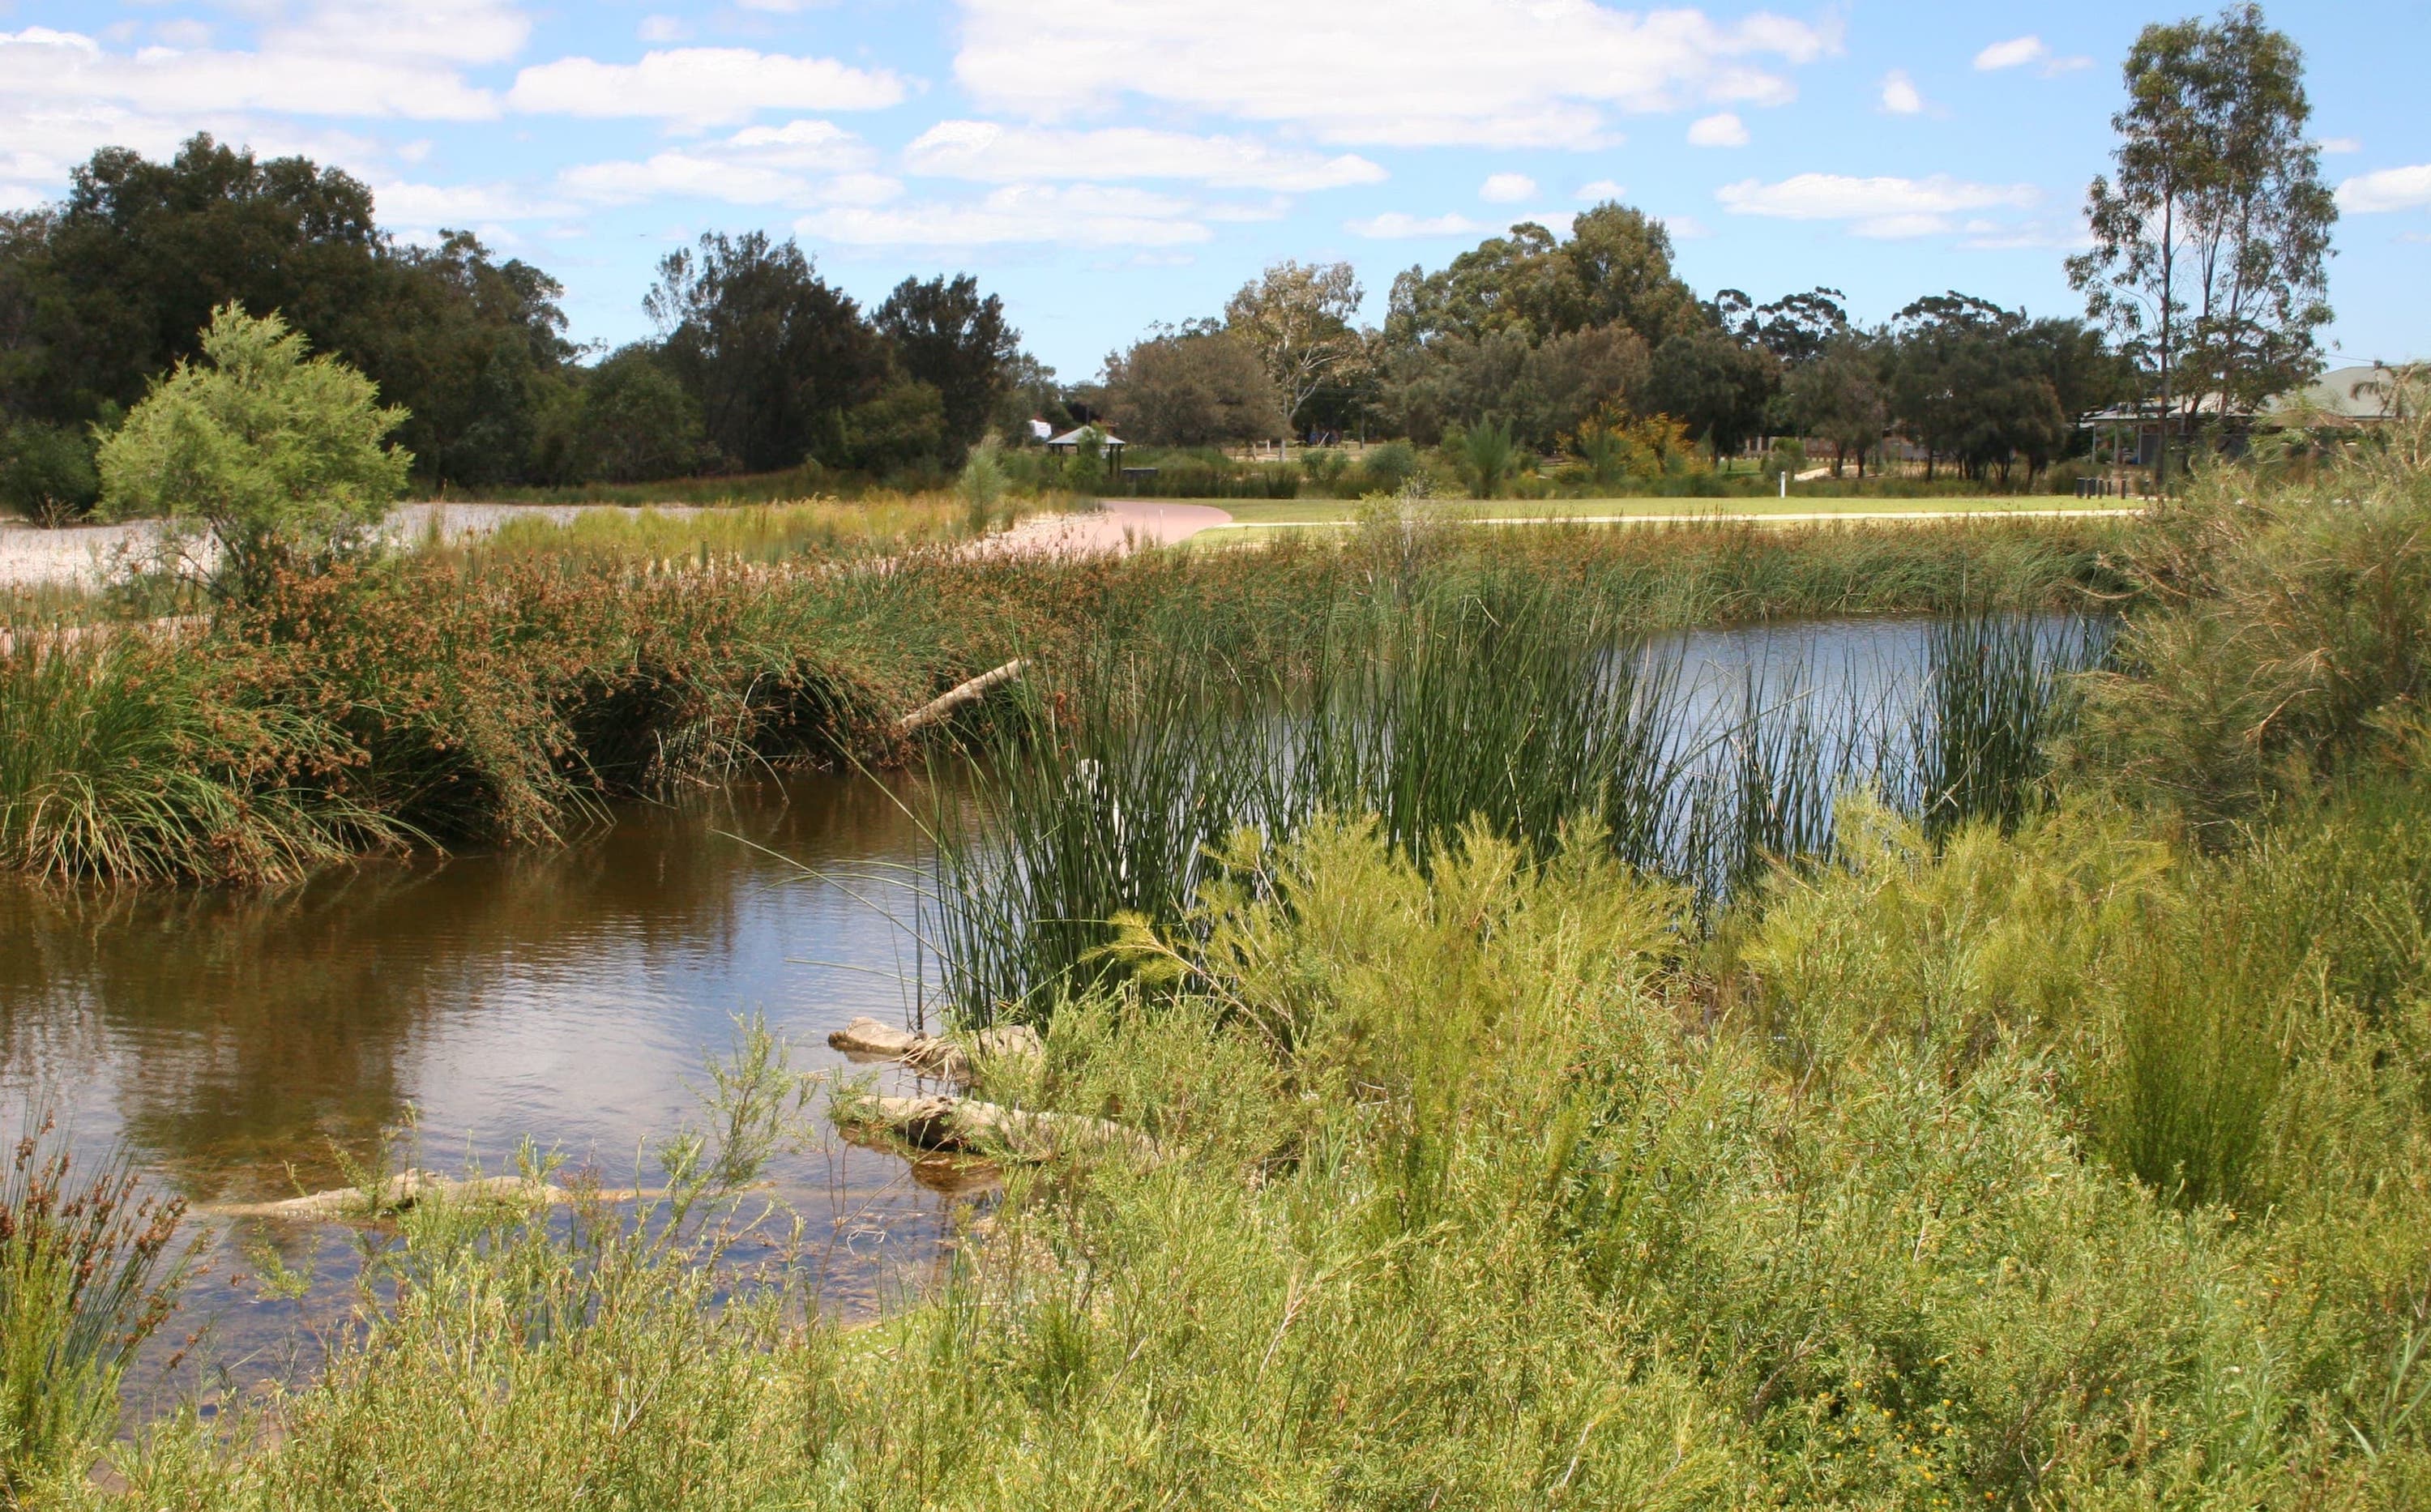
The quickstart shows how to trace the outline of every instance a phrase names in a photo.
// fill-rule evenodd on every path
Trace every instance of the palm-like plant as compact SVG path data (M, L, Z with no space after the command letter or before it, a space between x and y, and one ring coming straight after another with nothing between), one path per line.
M1494 498L1518 467L1519 452L1508 425L1501 420L1481 421L1450 437L1450 448L1460 470L1470 486L1472 496L1481 499Z

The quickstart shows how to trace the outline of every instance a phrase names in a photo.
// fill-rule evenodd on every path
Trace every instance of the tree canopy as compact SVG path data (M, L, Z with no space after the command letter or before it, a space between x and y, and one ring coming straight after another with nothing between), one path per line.
M377 384L380 401L402 412L395 433L426 484L462 487L636 478L636 470L781 469L814 460L838 467L949 467L1042 370L1023 357L1000 302L966 276L906 281L871 316L821 278L797 245L761 235L713 236L663 261L648 304L663 337L592 368L566 339L560 284L528 261L499 257L468 231L444 231L429 245L398 242L377 223L374 193L358 178L298 157L262 159L198 134L164 162L118 147L93 154L58 205L0 218L0 477L16 506L50 513L57 502L88 499L93 424L106 429L178 361L199 356L201 331L226 304L268 315Z
M1698 321L1696 299L1671 269L1671 238L1660 222L1618 202L1603 202L1577 217L1566 241L1535 222L1514 225L1508 236L1489 239L1433 275L1415 267L1395 277L1383 334L1395 345L1422 344L1448 338L1475 341L1496 331L1514 331L1532 343L1591 327L1621 324L1651 346Z
M348 361L377 382L384 398L409 412L401 435L434 479L472 483L511 480L524 473L537 402L535 391L570 358L556 282L520 260L499 260L469 233L449 233L435 248L397 245L376 226L372 191L349 175L295 157L264 160L198 134L164 163L118 147L102 150L75 171L66 200L0 226L0 412L79 428L134 404L153 378L199 351L199 335L225 304L275 312L318 350Z
M905 376L934 390L938 395L945 441L958 452L979 442L1014 385L1021 334L1007 322L999 297L981 293L974 277L964 274L949 280L942 276L924 281L906 277L877 311L875 322Z
M2086 206L2095 245L2068 263L2071 281L2087 295L2087 307L2149 370L2163 405L2192 418L2209 400L2231 412L2250 412L2271 395L2300 386L2320 370L2319 328L2330 320L2325 270L2337 204L2319 173L2320 149L2309 138L2310 105L2302 79L2302 52L2288 37L2265 25L2258 5L2231 5L2213 24L2195 19L2144 27L2122 66L2130 103L2111 122L2119 136L2113 173L2093 180Z
M1124 352L1110 355L1106 363L1105 402L1109 418L1126 440L1175 445L1200 445L1275 436L1284 424L1281 396L1257 351L1237 333L1211 321L1155 331Z
M1348 262L1305 265L1287 260L1274 263L1235 294L1225 309L1228 328L1260 357L1275 388L1286 422L1297 427L1310 402L1328 382L1339 378L1365 358L1365 346L1352 324L1365 294L1353 269Z

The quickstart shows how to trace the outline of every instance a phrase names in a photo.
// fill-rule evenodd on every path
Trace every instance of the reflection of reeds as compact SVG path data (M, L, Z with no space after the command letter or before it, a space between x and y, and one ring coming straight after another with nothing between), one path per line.
M1622 859L1689 882L1709 906L1742 891L1776 861L1816 859L1832 847L1834 805L1851 788L1870 787L1940 833L1979 817L2014 823L2034 798L2046 741L2068 714L2069 674L2100 655L2105 638L2087 627L1987 614L1921 630L1926 667L1904 702L1890 689L1819 680L1814 667L1751 669L1737 690L1689 689L1658 650L1619 636L1574 597L1507 580L1472 593L1434 592L1398 611L1372 600L1345 607L1304 681L1247 674L1180 641L1101 653L1026 702L987 751L980 801L941 817L932 938L944 955L947 996L972 1016L1034 1013L1101 969L1120 915L1184 932L1216 853L1242 828L1285 842L1325 813L1372 815L1388 843L1421 865L1470 820L1539 857L1552 853L1566 826L1594 824Z

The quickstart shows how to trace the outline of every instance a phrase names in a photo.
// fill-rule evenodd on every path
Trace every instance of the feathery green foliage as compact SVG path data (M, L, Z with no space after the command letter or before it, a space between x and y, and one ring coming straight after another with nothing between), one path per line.
M320 565L350 549L382 518L405 486L412 458L384 439L407 418L402 411L378 407L376 385L353 368L327 357L309 358L307 343L275 313L255 319L231 303L216 309L200 343L207 366L180 361L170 376L157 381L98 449L103 509L111 515L201 519L225 558L214 576L231 596L246 600L265 592L281 567Z

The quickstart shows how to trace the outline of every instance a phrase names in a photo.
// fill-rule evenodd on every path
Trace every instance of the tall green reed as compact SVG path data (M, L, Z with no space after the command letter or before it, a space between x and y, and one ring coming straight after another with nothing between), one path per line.
M2041 774L2042 743L2067 712L2067 676L2101 641L2093 631L1989 617L1926 632L1923 687L1909 705L1849 675L1836 687L1811 667L1751 669L1736 691L1684 687L1674 651L1617 632L1586 597L1507 579L1341 602L1305 679L1246 673L1179 640L1102 649L1059 679L995 733L971 795L939 815L939 855L923 933L942 958L945 996L969 1016L1031 1016L1116 967L1107 948L1140 921L1186 936L1200 886L1221 868L1212 858L1240 830L1285 842L1324 814L1373 816L1388 844L1421 865L1469 821L1541 859L1573 824L1594 825L1621 860L1693 884L1706 915L1782 861L1802 862L1830 852L1835 804L1852 787L1872 788L1947 831L1971 819L2021 815Z
M352 854L400 846L415 834L410 822L368 809L327 779L345 765L343 735L313 711L290 704L239 704L224 699L191 652L149 636L128 634L94 649L0 659L0 862L56 881L97 877L149 882L189 877L287 878Z
M2047 629L2017 617L1978 612L1935 620L1928 635L1929 666L1915 740L1919 808L1929 834L1938 839L1973 821L1993 820L2013 831L2049 768L2051 742L2075 717L2075 678L2108 662L2113 628L2108 620L2075 616L2051 621Z
M0 1503L16 1506L42 1486L81 1478L89 1457L116 1432L119 1383L142 1343L165 1320L194 1252L176 1247L184 1201L143 1195L124 1153L81 1172L54 1142L48 1118L26 1128L0 1173Z

